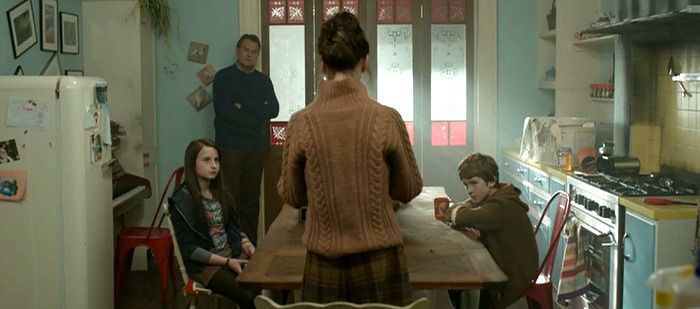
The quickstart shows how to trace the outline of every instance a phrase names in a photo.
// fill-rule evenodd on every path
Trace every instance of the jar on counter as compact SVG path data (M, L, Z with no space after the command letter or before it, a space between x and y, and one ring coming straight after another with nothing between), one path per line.
M561 147L559 150L559 167L561 171L566 172L571 172L573 168L573 156L572 149L569 147Z

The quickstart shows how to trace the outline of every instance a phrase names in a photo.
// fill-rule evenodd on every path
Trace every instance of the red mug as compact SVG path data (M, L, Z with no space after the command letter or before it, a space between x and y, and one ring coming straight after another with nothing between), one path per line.
M444 219L444 214L445 210L449 207L450 199L447 197L438 197L434 199L434 208L435 218L440 220Z

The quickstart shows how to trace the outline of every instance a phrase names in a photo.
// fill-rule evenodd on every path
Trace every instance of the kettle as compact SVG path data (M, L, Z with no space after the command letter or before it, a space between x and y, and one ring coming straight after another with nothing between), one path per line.
M639 174L641 167L640 161L637 157L604 155L601 155L598 160L597 165L597 169L599 172L613 176L635 176Z

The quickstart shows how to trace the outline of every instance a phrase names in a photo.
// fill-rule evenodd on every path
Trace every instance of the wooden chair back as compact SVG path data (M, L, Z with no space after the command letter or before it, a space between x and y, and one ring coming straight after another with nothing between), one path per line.
M421 298L406 306L396 306L376 303L366 304L355 304L347 302L335 302L324 304L320 304L308 302L302 302L284 305L280 305L268 297L262 295L258 295L255 300L255 305L257 309L300 309L304 308L317 309L321 308L324 309L430 309L430 304L427 298Z

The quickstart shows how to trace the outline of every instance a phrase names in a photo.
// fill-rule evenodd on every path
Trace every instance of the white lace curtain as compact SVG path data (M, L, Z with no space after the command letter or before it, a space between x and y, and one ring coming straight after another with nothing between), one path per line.
M260 0L240 0L239 3L239 26L241 35L246 33L255 34L261 37L261 4ZM261 59L259 56L256 68L261 69Z

